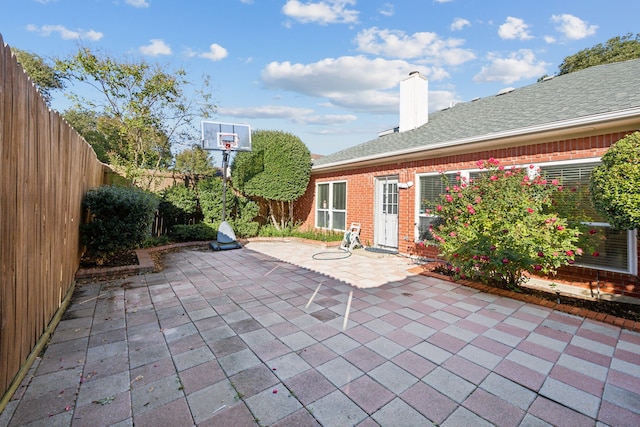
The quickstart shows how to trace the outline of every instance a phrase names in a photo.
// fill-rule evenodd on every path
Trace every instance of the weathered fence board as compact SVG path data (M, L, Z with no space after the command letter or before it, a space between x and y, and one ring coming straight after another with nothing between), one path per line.
M81 254L79 228L82 217L82 199L86 191L105 182L105 165L99 162L91 147L62 118L57 112L51 111L36 89L18 64L0 35L0 396L6 395L60 306L65 295L72 289Z

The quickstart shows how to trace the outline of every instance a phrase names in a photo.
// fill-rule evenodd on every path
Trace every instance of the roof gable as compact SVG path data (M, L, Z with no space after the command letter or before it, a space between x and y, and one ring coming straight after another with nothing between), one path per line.
M453 107L430 114L428 122L417 129L401 133L391 133L321 158L314 162L314 168L318 166L354 162L364 158L384 157L389 154L447 144L454 144L458 141L474 139L509 132L514 134L526 132L533 128L566 122L582 118L617 112L640 107L640 59L591 67L583 70L552 78L502 94L457 104Z

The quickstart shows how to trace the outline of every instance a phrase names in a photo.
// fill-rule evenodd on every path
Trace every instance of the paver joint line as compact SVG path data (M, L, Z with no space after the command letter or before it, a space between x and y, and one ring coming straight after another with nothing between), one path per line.
M640 363L632 356L640 346L637 322L595 315L556 304L534 305L507 291L409 273L413 266L403 257L362 257L331 261L311 260L318 248L297 243L255 243L225 254L187 249L165 255L165 270L136 277L135 286L120 287L123 282L115 280L84 285L90 293L79 292L54 334L50 346L0 417L0 427L20 426L30 422L66 425L82 422L98 427L115 423L142 424L160 420L175 425L203 424L248 425L276 424L340 426L374 422L384 427L397 425L399 412L407 423L453 425L591 424L618 425L620 417L640 426L640 389L631 385L640 371ZM108 417L90 402L112 397ZM64 382L68 404L55 394ZM88 318L92 320L86 328L77 322ZM123 355L129 361L126 368L118 361Z

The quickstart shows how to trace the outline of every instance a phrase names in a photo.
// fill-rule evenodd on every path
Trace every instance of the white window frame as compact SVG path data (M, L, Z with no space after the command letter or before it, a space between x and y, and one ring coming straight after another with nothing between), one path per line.
M583 268L614 272L633 275L638 275L637 244L637 229L632 230L627 230L627 264L628 268L624 269L599 265L592 265L576 262L575 266L578 266ZM601 163L601 157L596 158L580 159L561 161L544 162L540 163L534 163L536 173L539 173L539 168L554 166L587 165L591 163ZM610 223L602 222L583 222L583 224L598 227L611 227Z
M638 275L637 242L637 229L627 231L627 269L578 263L574 265L584 268L615 272L633 275ZM417 241L420 237L420 217L436 217L437 215L421 212L421 177L441 175L441 173L424 173L422 174L416 174L416 181L418 184L416 189L415 218L415 240ZM539 172L539 168L552 166L577 165L602 162L599 156L598 158L590 158L561 161L557 161L537 163L533 163L534 169L528 169L528 173L532 178ZM470 169L451 171L445 171L444 174L460 174L461 178L468 180L471 173L481 171L481 169ZM609 223L600 222L596 223L586 222L583 224L601 227L612 227ZM529 168L529 164L515 167Z
M346 180L339 180L335 181L316 182L315 213L316 217L315 222L315 228L328 230L329 229L337 231L345 231L347 226L346 223L347 216L348 188ZM333 208L334 184L345 184L345 198L344 202L345 208L341 209ZM318 198L319 196L319 188L323 185L328 185L329 188L327 204L322 206ZM345 223L344 228L334 228L334 219L335 213L340 213L344 214L344 221ZM325 225L330 225L322 227L319 224L320 215L325 215Z
M420 218L437 218L438 214L422 212L422 200L421 196L422 192L422 185L421 178L426 177L436 177L440 178L443 174L438 172L417 174L415 181L417 183L415 202L415 217L416 219L414 227L414 241L420 241ZM459 174L461 178L460 183L461 185L464 180L468 181L469 175L469 170L463 171L445 171L444 175L455 175Z

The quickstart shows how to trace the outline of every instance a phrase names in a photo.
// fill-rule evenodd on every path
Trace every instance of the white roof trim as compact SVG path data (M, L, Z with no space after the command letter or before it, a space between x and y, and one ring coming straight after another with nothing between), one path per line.
M497 139L528 135L564 129L581 126L590 125L617 120L632 118L640 115L640 107L635 107L629 109L581 117L573 119L516 129L447 141L436 144L401 150L387 152L330 163L320 165L312 167L312 170L319 170L337 167L355 163L402 155L417 153L422 151L427 152L433 150L455 146L479 142L484 142ZM423 126L429 126L428 123Z

